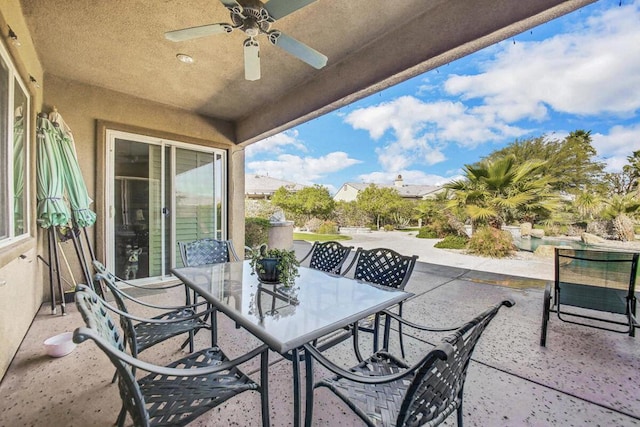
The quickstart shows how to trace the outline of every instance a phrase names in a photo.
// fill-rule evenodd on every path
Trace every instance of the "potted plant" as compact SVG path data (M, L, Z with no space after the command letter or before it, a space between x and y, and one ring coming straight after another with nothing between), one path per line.
M298 270L299 262L296 258L293 250L270 248L264 243L259 248L252 251L250 263L253 271L252 274L257 274L260 280L267 283L280 283L287 287L292 287L295 283L295 278L299 276Z

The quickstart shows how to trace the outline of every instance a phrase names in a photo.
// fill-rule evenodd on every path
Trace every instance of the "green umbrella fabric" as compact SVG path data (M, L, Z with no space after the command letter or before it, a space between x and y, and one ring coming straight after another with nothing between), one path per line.
M65 179L61 164L61 159L56 138L57 130L48 119L39 116L37 120L37 205L38 223L43 228L68 225L71 217L69 210L63 199Z
M14 205L14 212L21 216L23 212L24 178L24 118L20 117L15 120L13 137L14 141L13 148L13 161Z
M72 217L76 225L80 227L90 227L96 222L96 214L89 207L93 201L89 196L77 158L74 141L69 129L58 113L55 111L48 116L56 129L56 140L59 146L60 162L62 168L65 181L65 188L71 208Z

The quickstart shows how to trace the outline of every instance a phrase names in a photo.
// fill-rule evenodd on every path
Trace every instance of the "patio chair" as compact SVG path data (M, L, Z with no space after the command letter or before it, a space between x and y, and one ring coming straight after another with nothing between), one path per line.
M551 284L547 284L544 295L540 346L546 346L547 330L551 312L556 313L559 319L566 322L635 336L635 329L639 326L636 314L636 306L635 285L638 267L638 253L624 252L585 250L562 248L555 248L555 279L552 291ZM593 312L603 312L612 313L603 316Z
M313 410L313 389L325 386L341 399L369 426L414 426L425 425L434 426L440 424L456 410L458 427L463 426L463 390L470 359L475 346L484 330L503 305L510 307L514 305L513 301L505 300L485 311L442 340L441 344L430 351L417 363L412 366L382 349L349 370L337 366L309 343L304 346L306 358L306 372L312 372L313 358L336 375L331 378L326 378L313 385L312 375L307 376L307 388L306 427L311 425ZM393 313L386 313L407 326L429 331L443 331L410 323Z
M196 332L202 329L214 329L205 321L209 311L197 311L200 306L204 307L205 303L173 307L154 305L135 298L120 289L114 280L114 276L104 275L99 273L94 277L106 286L111 292L116 303L117 310L105 301L106 306L115 309L111 311L120 314L120 323L130 345L131 354L135 357L141 352L153 346L170 338L184 334L189 334L188 339L181 345L183 349L188 342L190 352L194 351L193 339ZM125 300L143 307L162 310L162 313L152 318L148 318L132 315L128 309Z
M338 242L334 241L321 242L315 241L310 250L299 262L302 263L309 258L309 267L315 269L334 274L340 274L342 267L354 246L344 246Z
M418 255L408 256L404 256L393 250L384 248L379 248L367 250L358 248L352 261L343 274L344 275L348 274L351 269L355 267L353 274L354 279L360 280L386 287L390 287L403 290L409 280L418 258ZM360 325L359 328L362 331L373 333L374 351L377 350L378 336L378 328L380 316L377 313L372 327ZM405 358L404 344L402 338L402 324L399 324L398 329L400 340L401 355ZM357 344L356 340L354 340L354 349L359 360L362 360ZM398 314L402 317L403 309L403 304L401 301L398 306Z
M76 295L76 304L87 326L75 330L73 340L78 344L90 339L106 354L117 370L119 390L123 405L117 420L118 426L123 426L128 412L136 426L174 425L179 426L186 425L201 415L232 397L245 391L252 390L261 393L262 426L269 426L267 381L268 363L268 347L263 345L233 360L229 360L219 347L206 348L165 366L159 366L144 362L126 353L123 338L108 313L108 309L94 291L80 284ZM261 377L260 384L255 383L237 367L259 355L261 358ZM150 374L141 378L135 374L138 369Z
M235 250L233 244L230 240L218 240L211 238L205 238L189 242L178 242L181 256L184 266L196 266L236 261L240 259Z

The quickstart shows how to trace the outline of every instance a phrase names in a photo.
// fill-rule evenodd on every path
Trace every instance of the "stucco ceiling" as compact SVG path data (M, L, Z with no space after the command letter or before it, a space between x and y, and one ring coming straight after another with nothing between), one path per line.
M594 0L319 0L279 20L272 26L328 56L327 67L317 70L268 42L264 35L259 36L262 78L256 81L244 80L242 44L247 35L239 31L175 43L163 38L166 31L213 23L230 22L229 13L219 0L119 0L97 1L75 0L21 0L21 4L45 73L131 95L230 122L235 126L237 143L250 143L368 95L585 5ZM188 65L175 60L177 52L193 56L195 63Z

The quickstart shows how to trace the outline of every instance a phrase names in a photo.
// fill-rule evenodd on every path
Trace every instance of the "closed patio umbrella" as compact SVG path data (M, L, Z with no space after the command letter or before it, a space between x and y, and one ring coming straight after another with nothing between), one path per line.
M43 228L48 228L54 226L66 226L70 219L70 212L63 199L65 178L61 163L59 150L56 141L57 130L46 117L41 114L37 120L37 217L39 225Z
M13 166L14 200L14 212L17 218L23 219L24 211L23 213L24 202L23 204L24 188L24 119L21 114L18 118L17 114L14 126L14 131L13 138L14 142L13 147Z

